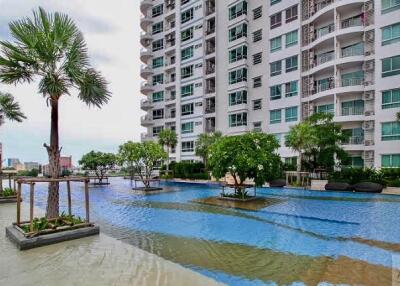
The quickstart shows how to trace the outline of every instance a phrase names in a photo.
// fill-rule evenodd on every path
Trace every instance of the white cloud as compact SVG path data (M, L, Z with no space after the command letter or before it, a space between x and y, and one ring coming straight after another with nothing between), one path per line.
M60 128L61 142L65 154L72 153L76 162L85 150L96 149L100 150L105 149L109 150L126 140L133 140L138 141L143 130L140 124L140 99L139 52L140 48L139 39L140 34L139 21L139 1L127 0L112 1L106 0L71 0L65 1L57 0L0 0L0 39L5 37L4 32L4 22L32 15L32 10L42 6L50 11L65 12L73 18L85 36L93 65L100 70L110 83L109 88L113 95L111 101L100 110L87 107L74 96L64 96L61 102L60 115ZM48 140L50 111L41 95L37 93L37 82L29 85L10 86L0 85L0 90L11 92L20 103L28 118L23 124L6 123L0 131L0 139L4 144L5 157L19 157L23 160L37 160L45 162L46 155L41 145Z

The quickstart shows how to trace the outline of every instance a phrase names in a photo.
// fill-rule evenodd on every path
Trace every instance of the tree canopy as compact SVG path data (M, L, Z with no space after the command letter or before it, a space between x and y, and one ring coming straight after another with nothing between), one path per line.
M134 173L137 172L135 165L136 154L135 149L136 151L136 144L139 144L131 141L129 141L119 146L119 150L117 155L118 161L118 162L121 166L126 167L130 174L131 179L133 179Z
M236 189L240 189L246 179L254 179L255 184L260 187L264 183L277 177L280 173L281 160L277 152L279 144L276 138L272 135L256 132L251 132L242 135L226 137L222 137L211 146L209 152L208 163L213 176L219 179L223 177L228 173L232 176L235 182Z
M12 95L8 93L4 93L0 92L0 126L4 123L6 119L9 120L13 121L22 122L26 117L22 112L19 104L15 101L13 96Z
M167 159L167 154L164 150L161 145L154 142L134 143L136 142L128 142L120 146L120 153L121 159L125 162L129 162L140 178L146 188L150 188L150 180L156 165L163 160Z
M195 154L203 159L203 163L207 166L207 164L209 153L210 148L216 141L222 137L222 133L220 132L217 132L213 133L204 133L200 134L196 142L195 153Z
M167 149L167 159L166 157L167 163L167 167L166 169L169 173L169 160L171 148L175 147L177 143L177 135L174 130L169 129L165 129L161 131L158 136L158 141L161 145L166 147Z
M96 176L99 180L101 182L105 175L107 171L114 167L117 162L117 156L111 153L107 153L91 151L83 156L79 162L83 169L95 172Z

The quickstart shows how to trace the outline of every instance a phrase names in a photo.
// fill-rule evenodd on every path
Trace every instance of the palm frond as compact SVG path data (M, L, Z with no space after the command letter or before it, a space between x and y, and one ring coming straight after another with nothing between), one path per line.
M110 98L110 94L107 88L107 82L103 76L98 72L93 69L87 69L82 78L78 83L79 91L80 89L79 97L83 102L90 106L92 105L97 107L101 107L104 104L108 102Z
M13 121L22 122L23 119L26 119L26 117L22 112L18 103L16 102L11 94L5 93L5 94L0 92L0 125L2 125L3 124L5 119L11 120Z

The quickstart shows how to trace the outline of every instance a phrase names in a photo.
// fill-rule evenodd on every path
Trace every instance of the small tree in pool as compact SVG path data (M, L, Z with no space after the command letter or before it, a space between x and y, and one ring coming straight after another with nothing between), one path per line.
M117 155L118 159L118 163L122 166L126 167L129 173L131 181L132 180L133 180L134 175L137 171L135 165L135 152L136 144L138 144L131 141L129 141L119 146L119 151Z
M95 174L98 179L100 184L101 184L104 177L107 171L114 167L117 161L117 156L111 153L107 153L91 151L83 156L79 162L83 169L87 170L91 170L95 172Z
M245 179L253 179L257 187L260 186L266 182L275 178L279 175L281 164L281 160L278 154L276 153L279 146L278 142L273 135L256 132L252 132L243 135L227 137L223 137L211 146L208 160L208 164L213 176L219 179L223 177L228 173L232 176L234 181L235 195L245 197L244 186Z
M164 150L161 145L154 142L135 143L131 142L129 144L129 160L133 163L133 167L136 171L141 180L144 185L146 190L150 188L150 182L155 166L161 161L166 159L168 155Z

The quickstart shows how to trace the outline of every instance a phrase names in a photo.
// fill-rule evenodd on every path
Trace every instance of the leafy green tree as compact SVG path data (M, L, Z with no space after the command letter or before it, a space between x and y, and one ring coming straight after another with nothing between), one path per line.
M134 175L136 171L135 166L135 158L136 144L138 144L131 141L129 141L119 146L119 151L117 155L118 159L118 163L122 166L126 167L126 168L130 175L131 180L133 180Z
M39 80L38 91L42 94L51 110L51 122L50 145L44 144L48 154L50 174L51 178L58 178L60 173L59 159L61 151L59 144L59 132L58 127L60 98L64 95L70 95L73 90L77 90L79 99L87 105L99 107L108 102L110 95L107 89L107 83L100 73L91 67L85 42L83 36L71 18L64 14L59 13L49 14L42 7L37 10L33 12L33 18L25 18L9 23L9 29L15 42L0 41L1 50L0 57L0 82L8 84L30 83L37 79ZM48 195L46 214L48 218L59 216L59 183L50 183Z
M216 141L222 137L222 133L220 132L216 132L214 133L204 133L200 134L196 142L195 154L200 157L202 158L204 164L207 166L208 157L210 148Z
M226 137L222 137L214 144L210 147L209 154L208 163L213 176L218 179L224 177L228 173L233 177L235 185L235 193L241 193L246 179L254 179L255 185L260 186L279 175L281 163L281 159L277 153L279 146L277 139L272 135L256 132L251 132L242 135Z
M125 161L130 163L140 178L144 185L146 189L150 189L150 180L156 165L161 161L166 159L168 155L167 154L161 145L154 142L149 142L139 143L129 142L123 145L123 151L125 157L128 153L128 157Z
M84 170L94 171L96 176L99 180L100 184L102 181L107 171L113 168L117 162L117 156L111 153L106 153L92 151L84 155L78 163L81 165Z
M177 135L173 130L169 129L164 129L159 133L158 140L161 145L167 148L167 163L166 170L168 174L169 172L169 168L170 162L169 160L171 149L176 146L177 142Z

